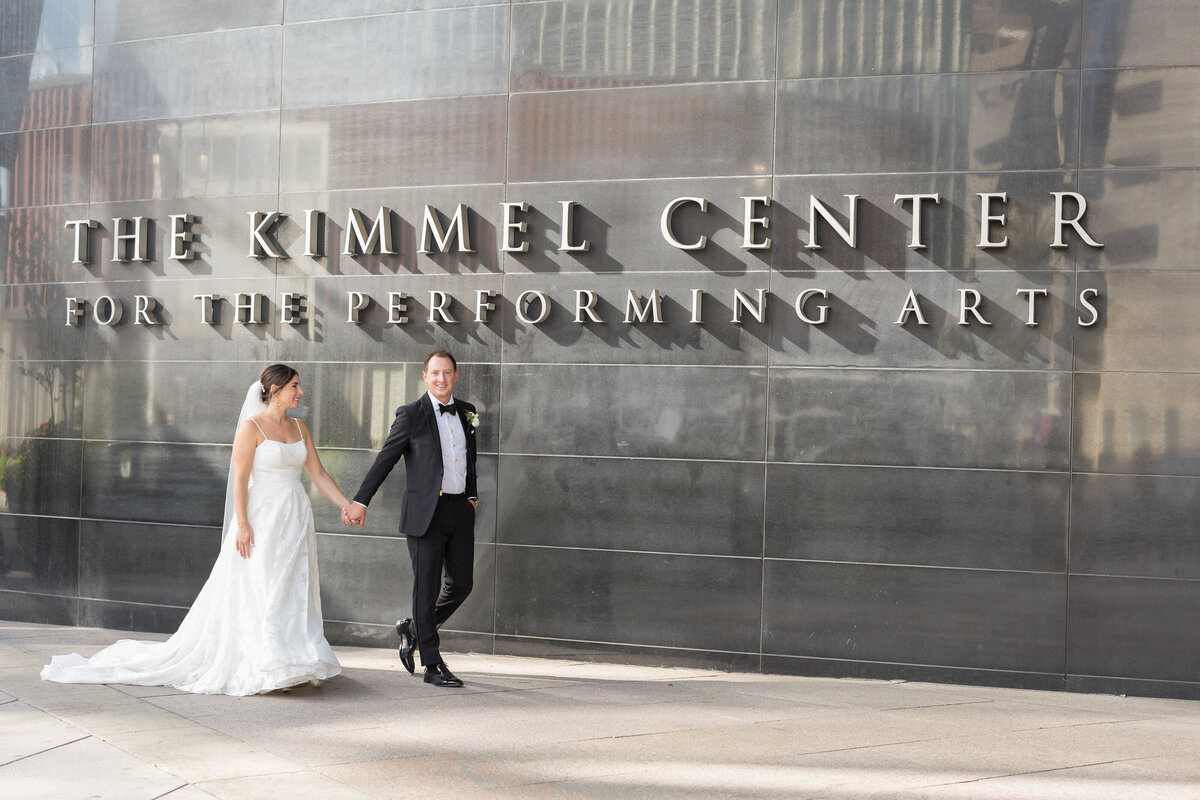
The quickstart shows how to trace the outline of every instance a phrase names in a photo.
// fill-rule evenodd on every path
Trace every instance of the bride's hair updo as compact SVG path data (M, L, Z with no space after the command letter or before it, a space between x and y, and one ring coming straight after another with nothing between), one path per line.
M283 364L275 364L263 369L259 379L262 386L260 399L264 403L268 403L273 394L286 385L298 374L297 370ZM275 392L270 391L272 386L276 387Z

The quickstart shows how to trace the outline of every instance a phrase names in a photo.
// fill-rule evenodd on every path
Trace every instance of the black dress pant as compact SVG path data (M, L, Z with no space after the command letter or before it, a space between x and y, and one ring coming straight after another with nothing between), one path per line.
M408 537L407 542L413 569L413 632L418 644L422 664L427 667L441 662L438 629L463 603L472 590L474 549L474 508L464 495L444 495L439 498L433 518L425 534L420 537Z

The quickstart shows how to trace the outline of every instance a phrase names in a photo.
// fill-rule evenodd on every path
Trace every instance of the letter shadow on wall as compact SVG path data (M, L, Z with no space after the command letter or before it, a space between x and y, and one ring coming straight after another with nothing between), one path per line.
M1031 330L1041 337L1052 339L1055 328L1044 323L1032 329L1019 318L994 302L987 302L986 294L978 310L991 325L987 328L968 314L969 325L959 325L957 317L928 298L918 291L915 295L928 325L920 325L914 315L910 315L901 329L950 360L963 355L973 361L982 362L987 360L978 347L981 340L1001 352L1014 363L1021 364L1034 363L1039 366L1048 367L1052 365L1044 353L1038 353L1031 347L1029 334ZM1075 310L1068 304L1060 300L1056 311L1058 319L1066 320L1073 324ZM1043 318L1048 316L1045 306L1039 306L1039 315Z
M242 324L243 329L262 341L266 340L278 312L277 303L269 296L264 296L261 311L263 323L238 323L238 312L229 296L222 296L218 301L213 303L211 329L227 341L232 341L234 324ZM167 312L162 312L161 317L167 326L175 318ZM309 298L310 314L314 309Z
M812 338L815 330L827 336L846 350L857 355L868 355L876 351L880 339L872 332L880 323L864 314L831 292L827 298L815 295L805 305L806 314L816 314L818 305L828 306L827 321L818 326L804 322L797 317L794 304L772 293L767 296L768 320L774 321L771 327L770 346L773 351L778 352L784 349L785 342L790 342L804 352L812 353Z
M584 205L576 205L573 209L574 228L572 245L588 241L591 247L585 252L558 253L558 249L562 244L561 217L551 218L539 208L531 204L528 211L520 214L518 219L528 222L527 232L516 234L518 241L529 243L529 249L522 253L506 253L532 273L553 273L562 271L560 260L568 256L593 273L609 274L622 272L625 266L609 255L609 233L612 226ZM553 241L549 235L551 231L557 232L557 237Z
M741 220L710 201L706 213L682 214L677 215L672 227L676 237L681 243L697 242L702 235L708 238L704 250L685 251L702 266L716 273L734 275L745 275L748 267L738 253L728 251L714 243L716 233L727 228L733 231L738 241L743 235ZM768 268L770 264L770 250L748 250ZM774 204L762 214L773 219L773 214L778 207ZM769 236L772 228L768 228L760 236Z
M810 220L781 205L771 206L773 238L772 249L778 248L773 264L782 273L809 275L816 274L822 265L834 268L858 280L867 280L870 269L883 269L899 277L905 277L912 254L926 259L934 266L949 272L965 263L966 234L968 219L964 209L943 200L941 204L923 203L921 239L927 247L912 251L908 246L912 236L911 223L898 218L893 209L883 207L863 196L858 200L857 246L852 248L826 220L817 219L815 234L821 249L807 249ZM829 211L843 228L849 230L849 216L830 201L825 201ZM901 213L908 214L912 203L907 203Z

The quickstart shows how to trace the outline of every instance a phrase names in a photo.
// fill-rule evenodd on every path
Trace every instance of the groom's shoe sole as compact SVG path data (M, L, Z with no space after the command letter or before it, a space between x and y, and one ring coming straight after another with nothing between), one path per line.
M411 630L412 621L410 617L396 622L396 629L401 638L401 644L398 652L401 662L410 674L415 674L415 669L414 653L415 645L415 638Z

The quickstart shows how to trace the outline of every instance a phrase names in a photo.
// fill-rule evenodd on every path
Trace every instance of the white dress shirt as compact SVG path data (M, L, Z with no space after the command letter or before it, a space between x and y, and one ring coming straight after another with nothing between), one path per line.
M442 413L438 407L443 404L429 393L437 422L441 443L443 470L442 493L447 494L463 494L466 490L467 464L467 450L465 434L459 413Z

